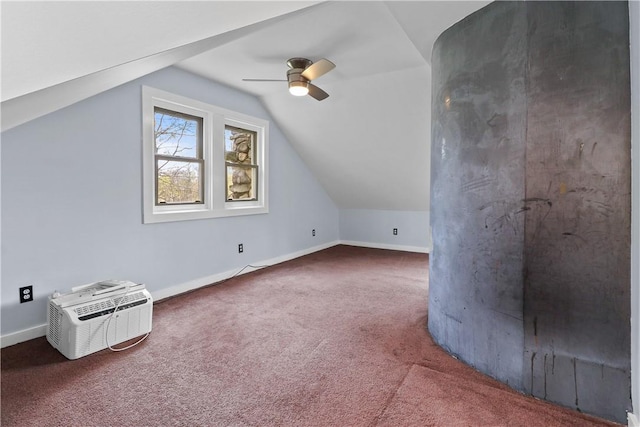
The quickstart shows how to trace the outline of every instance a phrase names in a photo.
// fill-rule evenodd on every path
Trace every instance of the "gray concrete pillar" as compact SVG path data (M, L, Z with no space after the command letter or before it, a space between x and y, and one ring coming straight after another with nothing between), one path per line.
M520 390L595 415L622 422L626 420L625 410L630 410L630 97L628 7L626 2L494 2L444 32L435 44L432 59L433 66L431 217L434 244L431 260L429 308L429 328L436 342L474 367Z

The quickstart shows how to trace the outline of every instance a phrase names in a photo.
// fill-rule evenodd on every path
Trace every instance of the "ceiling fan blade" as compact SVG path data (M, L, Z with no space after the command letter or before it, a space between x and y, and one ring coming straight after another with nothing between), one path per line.
M323 58L317 61L308 67L303 71L301 75L305 78L309 80L314 80L319 77L325 74L335 68L335 64L328 60Z
M319 101L321 101L329 97L329 94L325 92L325 91L314 85L310 83L308 84L308 88L309 90L308 95Z
M287 80L283 79L242 79L242 81L261 82L287 82Z

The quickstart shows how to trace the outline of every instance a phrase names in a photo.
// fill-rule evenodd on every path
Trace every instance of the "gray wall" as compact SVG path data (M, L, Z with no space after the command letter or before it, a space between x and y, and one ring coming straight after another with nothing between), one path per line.
M67 291L73 286L110 278L121 278L145 283L153 293L202 278L240 268L245 265L301 251L338 240L338 209L284 137L274 122L270 122L270 210L269 214L154 224L142 224L141 135L141 85L147 85L240 112L269 120L269 116L256 98L178 69L170 67L2 133L2 335L45 324L47 296L56 290ZM18 288L28 284L34 285L35 302L18 304ZM245 253L237 254L237 243L244 243ZM318 231L315 238L310 235L313 228Z
M640 411L640 2L629 2L630 24L631 80L632 144L632 235L631 240L632 244L631 259L631 305L632 321L631 346L632 364L631 368L632 376L632 399L636 417Z
M529 203L525 226L525 250L526 266L524 310L525 342L525 386L535 395L624 422L624 409L630 409L630 166L630 106L628 8L627 2L547 3L532 2L528 7L529 36L527 109L526 194L528 200L546 200Z
M484 8L446 31L437 41L433 53L432 182L431 217L434 243L430 275L429 328L438 343L480 370L532 395L617 421L624 421L630 407L630 258L630 129L628 4L624 2L497 2Z
M519 3L501 3L499 7L489 6L445 32L436 42L432 59L433 69L431 219L434 246L430 265L429 328L437 342L472 365L518 389L522 389L522 350L524 338L522 325L523 271L523 207L525 174L524 165L526 106L524 92L525 43L522 36L526 15Z

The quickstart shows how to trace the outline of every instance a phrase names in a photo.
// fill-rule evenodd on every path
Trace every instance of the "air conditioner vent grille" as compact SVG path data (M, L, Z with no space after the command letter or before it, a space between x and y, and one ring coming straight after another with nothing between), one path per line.
M53 303L49 303L49 336L52 341L57 345L60 341L60 327L62 319L62 312Z
M92 304L87 305L80 307L75 308L74 310L78 317L85 316L106 311L111 310L115 308L116 304L123 305L135 301L143 299L147 300L144 292L137 292L132 294L128 294L120 301L121 298L116 297L111 299L105 300Z

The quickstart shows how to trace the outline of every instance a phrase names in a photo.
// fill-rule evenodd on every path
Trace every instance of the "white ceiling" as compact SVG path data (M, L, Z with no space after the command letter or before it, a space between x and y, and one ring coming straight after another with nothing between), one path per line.
M2 1L1 7L2 17L2 101L6 100L92 73L164 51L309 6L317 1L254 1L248 2L222 1L43 1Z
M144 2L9 2L2 1L2 114L13 112L24 117L11 120L17 124L31 118L26 112L50 99L52 109L117 85L171 64L258 96L298 152L340 208L402 210L429 210L430 59L433 42L443 30L489 2L485 1L298 2L246 1ZM301 56L314 60L327 57L337 65L336 69L313 82L331 94L321 103L309 97L297 98L288 94L285 83L242 82L242 78L285 78L287 58ZM69 92L75 93L77 97L63 100ZM163 53L163 61L156 60Z

